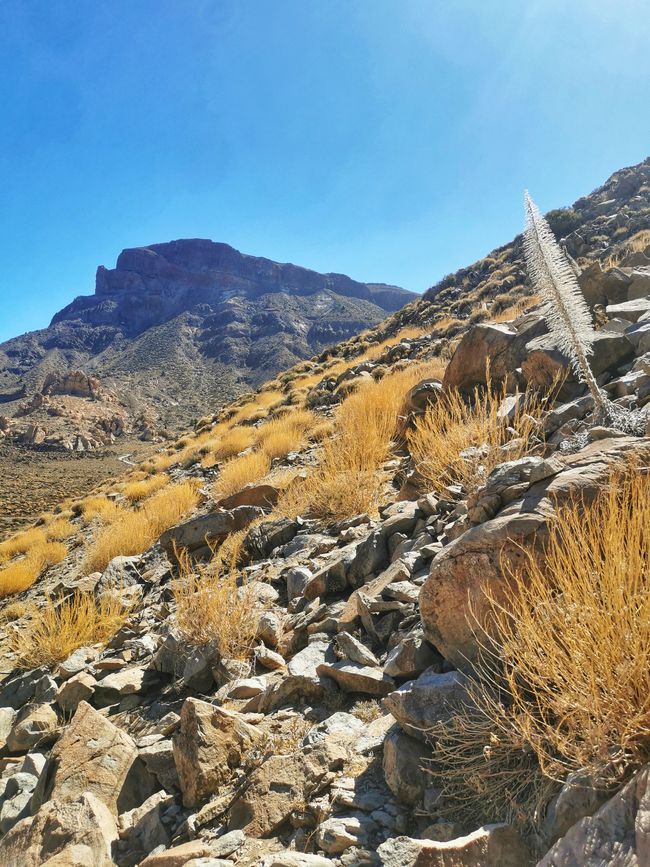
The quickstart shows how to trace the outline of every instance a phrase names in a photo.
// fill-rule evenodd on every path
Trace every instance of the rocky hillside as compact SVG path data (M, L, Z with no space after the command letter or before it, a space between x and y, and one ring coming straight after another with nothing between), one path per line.
M650 253L645 223L598 249L603 257L585 268L579 280L598 328L591 365L599 384L619 410L635 413L638 436L598 424L586 389L568 371L525 284L476 321L439 292L410 306L371 333L287 370L258 390L201 419L194 430L139 465L125 480L66 503L31 528L0 543L0 651L4 676L0 689L0 863L20 867L51 865L141 867L529 867L645 866L650 848L650 744L647 727L650 546L646 531L650 515Z
M55 315L49 327L0 344L0 408L5 416L13 416L23 401L42 391L46 377L77 371L98 378L105 390L113 392L124 413L135 422L142 414L154 419L158 427L176 429L279 371L373 325L412 299L412 294L395 286L361 283L339 274L321 274L296 266L245 255L227 245L204 240L182 240L122 251L114 269L98 268L94 295L81 296Z

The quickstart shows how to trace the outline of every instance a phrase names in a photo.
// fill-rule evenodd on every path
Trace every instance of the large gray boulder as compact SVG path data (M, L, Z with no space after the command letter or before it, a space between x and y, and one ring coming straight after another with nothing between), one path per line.
M614 867L646 867L650 862L650 766L645 765L627 785L611 798L591 816L581 819L556 843L539 863L537 867L603 867L607 865Z

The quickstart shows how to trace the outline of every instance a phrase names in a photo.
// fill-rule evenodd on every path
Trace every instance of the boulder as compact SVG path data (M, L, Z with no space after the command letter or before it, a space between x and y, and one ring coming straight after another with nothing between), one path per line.
M425 742L427 731L441 721L447 721L470 702L467 691L468 679L462 672L453 671L440 674L435 669L426 671L415 680L409 681L384 699L384 705L406 732Z
M298 520L286 518L279 518L274 520L268 520L253 527L246 536L242 545L242 556L247 559L262 559L269 556L276 548L290 542L296 535L301 525Z
M290 850L274 853L264 858L261 863L261 867L335 867L334 862L331 860L322 856L308 853L303 853Z
M184 549L190 552L199 551L212 543L220 541L230 534L242 530L255 519L264 515L264 511L260 508L255 506L243 505L230 510L216 511L200 517L184 522L169 529L162 534L159 541L164 551L169 555L173 556L175 547L178 551Z
M46 774L45 800L49 798L62 802L74 800L82 792L89 793L108 807L111 812L118 815L118 802L128 775L137 756L137 749L132 739L84 701L82 701L70 723L53 748Z
M620 318L633 323L637 322L642 316L650 311L650 300L646 297L636 298L636 299L617 304L607 305L606 312L610 318Z
M57 693L56 702L64 713L73 714L81 701L89 701L94 693L97 683L94 677L85 671L81 671L71 677L62 684Z
M623 867L644 867L650 863L650 766L646 765L616 794L612 797L591 816L583 818L575 824L570 829L550 850L539 863L537 867L600 867L604 865L619 865Z
M437 666L439 668L442 660L439 654L428 644L423 635L422 629L419 625L408 635L401 639L397 645L390 651L384 665L384 673L393 678L415 678L428 668Z
M140 863L139 867L185 867L196 859L211 859L212 853L211 847L207 842L198 839L189 841L157 853L153 853L146 858Z
M583 294L587 302L592 309L597 305L606 306L610 304L622 303L628 300L628 293L632 280L631 276L627 269L613 268L603 271L600 261L596 262L580 274L578 281Z
M323 663L317 666L317 674L333 679L344 692L356 692L374 696L385 696L392 690L395 684L391 677L386 676L381 668L363 665L352 661L343 661L331 664Z
M458 667L467 669L477 657L478 648L474 617L480 621L486 612L485 587L498 597L508 578L501 564L504 557L516 568L523 558L521 544L542 546L548 522L556 507L577 496L587 499L593 497L604 483L612 467L627 455L638 455L642 461L650 457L650 440L625 437L595 442L573 455L561 459L564 468L555 475L530 486L521 497L513 501L490 520L468 530L449 544L433 559L429 575L420 592L420 612L426 636L445 658ZM472 615L468 606L471 599Z
M218 507L229 510L241 506L254 506L262 509L269 510L277 503L280 492L280 489L266 483L258 484L251 483L247 485L236 493L220 500L217 504Z
M64 801L52 800L42 806L34 816L20 820L0 841L0 863L5 867L40 867L45 864L55 867L113 867L112 848L117 841L118 835L115 817L104 803L90 792L77 793L73 799Z
M273 755L250 774L244 791L237 796L230 809L228 823L229 830L242 829L248 836L261 837L269 835L285 822L293 810L304 808L314 794L330 780L330 766L340 766L341 759L333 763L326 742L320 742L311 748L304 748L288 755Z
M175 792L180 789L180 783L174 760L172 741L168 737L140 749L140 757L147 769L157 780L159 784L168 792Z
M377 853L382 867L530 867L530 853L519 835L511 826L504 824L484 825L469 835L444 842L398 837L392 838L378 846ZM572 866L582 862L572 862Z
M464 333L446 369L443 382L444 389L456 389L466 394L471 394L476 386L486 385L486 370L489 363L490 379L496 383L509 382L525 356L525 342L535 335L528 332L523 336L513 328L507 325L482 323L474 326Z
M37 705L27 705L23 710L19 712L7 737L6 742L7 749L13 752L26 752L39 745L51 743L57 737L59 725L57 715L53 707L49 704L41 704Z
M214 794L220 787L231 779L233 771L258 738L258 731L242 719L238 714L194 698L187 698L182 707L180 727L172 739L174 759L185 806L194 807L209 795Z
M368 815L362 812L356 812L351 814L333 816L320 823L316 832L316 840L319 848L331 855L339 855L352 847L366 847L369 843L372 832L376 830L376 825Z
M428 779L424 763L425 759L430 758L431 752L419 741L403 732L396 726L387 736L384 741L383 762L384 775L388 786L397 799L405 804L416 805L422 798Z

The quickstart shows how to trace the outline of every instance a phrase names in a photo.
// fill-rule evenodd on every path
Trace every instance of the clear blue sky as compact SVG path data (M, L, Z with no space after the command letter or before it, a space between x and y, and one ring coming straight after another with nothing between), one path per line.
M97 264L113 265L120 249L183 237L206 237L230 243L245 252L422 291L445 274L480 257L521 229L523 188L528 186L542 209L565 205L602 183L612 171L650 155L650 17L645 0L209 0L0 0L0 340L48 324L51 315L76 295L92 293Z

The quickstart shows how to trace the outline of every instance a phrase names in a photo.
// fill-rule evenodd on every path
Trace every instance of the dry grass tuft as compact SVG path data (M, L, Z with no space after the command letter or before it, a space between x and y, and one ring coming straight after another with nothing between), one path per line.
M650 760L650 534L650 477L636 465L613 473L606 488L591 504L578 500L559 510L551 525L543 556L529 549L522 570L514 574L502 600L488 598L492 615L489 633L495 638L504 672L503 682L512 701L523 732L548 776L562 780L570 771L587 771L594 779L616 783L631 769Z
M117 593L105 593L98 602L93 594L76 592L72 597L49 600L41 609L32 603L22 614L29 617L27 624L10 636L11 649L16 653L18 668L31 669L44 665L51 666L66 659L73 651L80 647L105 642L121 627L130 614Z
M551 521L544 551L524 549L524 564L514 572L504 563L510 580L498 599L488 593L488 615L480 622L484 646L467 711L430 733L436 746L434 771L450 812L467 818L471 827L490 821L511 821L527 830L538 826L545 804L570 773L602 786L618 785L650 759L650 666L650 476L634 464L612 472L607 487L590 503L579 498L559 509Z
M195 482L183 482L173 485L169 485L149 498L135 511L123 510L116 520L102 530L86 553L84 568L90 571L103 570L113 557L120 555L132 555L141 553L153 544L163 531L177 523L197 505L200 497Z
M67 554L67 547L63 542L50 540L46 531L39 528L32 528L4 542L0 562L6 563L0 570L0 597L20 592L31 586L45 569L62 561ZM69 535L61 525L57 532Z
M304 444L308 430L316 423L316 416L307 410L295 409L267 423L260 428L258 434L258 441L259 447L270 459L285 457L289 452L297 450Z
M489 317L490 322L499 323L507 322L516 319L524 314L540 302L539 296L529 296L531 297L522 298L507 306L497 313Z
M538 830L544 817L545 809L560 786L542 774L536 755L520 731L512 712L472 685L470 695L477 695L478 707L468 705L449 721L430 730L428 736L434 748L433 759L428 768L432 775L434 784L441 789L443 810L450 820L461 823L468 833L483 824L506 822L527 833Z
M188 643L199 646L214 642L222 656L244 659L251 657L261 610L252 591L246 585L239 587L235 572L223 572L219 563L211 567L197 566L195 571L186 555L179 555L180 575L172 586L176 607L176 620L181 634Z
M77 528L65 517L59 517L54 519L45 526L45 534L48 541L59 541L68 538L76 532Z
M258 451L252 451L229 461L221 467L220 475L213 488L213 495L217 500L235 493L242 489L247 484L258 481L270 471L271 460L266 453Z
M306 514L327 519L339 519L363 512L373 512L377 510L386 481L386 474L381 471L381 466L389 457L399 413L406 393L416 382L429 376L433 367L438 368L437 362L430 365L411 365L378 381L365 384L341 405L336 416L334 437L324 442L319 464L303 483L292 486L280 500L279 511L288 514Z
M530 392L526 393L510 424L499 416L499 409L506 394L504 389L497 390L489 389L482 392L477 389L471 402L467 400L456 390L451 390L416 421L414 430L407 435L409 449L421 478L423 490L440 492L449 484L461 484L467 492L479 485L497 464L531 454L536 445L536 437L542 412L542 403ZM506 443L510 446L506 454L501 449Z
M139 503L158 491L169 483L169 477L163 474L155 475L143 480L132 481L126 484L123 489L123 493L126 499L133 503Z
M82 501L80 505L80 512L85 522L88 523L94 519L98 519L102 523L111 523L123 516L126 510L113 500L103 495L91 496Z

